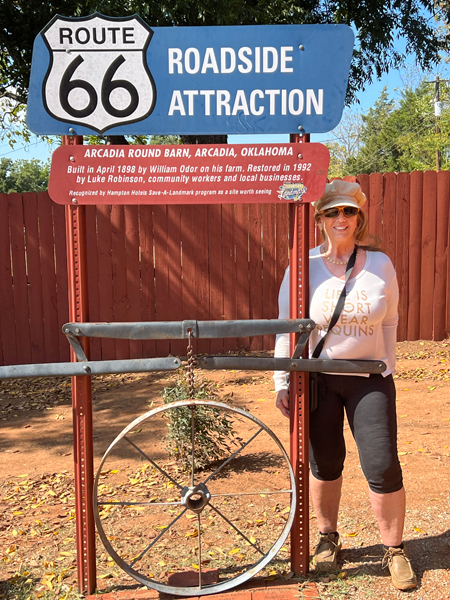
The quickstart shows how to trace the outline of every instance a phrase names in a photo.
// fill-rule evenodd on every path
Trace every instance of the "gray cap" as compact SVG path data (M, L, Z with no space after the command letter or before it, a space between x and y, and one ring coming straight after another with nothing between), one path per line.
M338 206L354 206L360 209L367 199L365 195L361 190L360 184L355 182L350 182L339 180L334 180L325 186L325 191L321 199L311 203L316 208L320 201L321 209L331 208Z

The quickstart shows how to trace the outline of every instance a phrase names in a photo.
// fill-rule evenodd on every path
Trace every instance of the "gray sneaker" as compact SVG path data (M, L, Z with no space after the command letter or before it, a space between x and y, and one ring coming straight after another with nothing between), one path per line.
M406 590L415 588L417 585L417 579L410 562L407 556L404 548L388 547L385 552L382 563L382 567L388 567L389 569L394 587L400 590Z
M321 535L319 542L315 550L313 561L316 571L328 571L335 570L337 566L337 555L341 547L338 533L330 533Z

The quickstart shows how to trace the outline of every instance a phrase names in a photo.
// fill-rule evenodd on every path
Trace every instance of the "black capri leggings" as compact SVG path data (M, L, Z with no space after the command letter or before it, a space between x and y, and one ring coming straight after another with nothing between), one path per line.
M346 452L343 430L344 407L352 433L357 445L362 469L371 490L377 493L390 493L400 490L403 486L401 469L397 453L396 391L392 375L385 377L376 373L368 377L319 374L318 381L318 407L310 416L310 461L312 473L317 480L330 481L338 479L342 474Z

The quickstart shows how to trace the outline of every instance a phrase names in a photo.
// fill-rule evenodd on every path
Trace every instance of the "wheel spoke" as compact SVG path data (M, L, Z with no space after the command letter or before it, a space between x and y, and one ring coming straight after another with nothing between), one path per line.
M181 502L130 502L110 501L105 502L97 502L97 506L111 505L130 506L174 506L181 505Z
M158 470L173 483L174 483L180 490L184 488L176 481L163 469L156 463L143 451L132 441L126 436L124 436L124 439L131 445L147 460Z
M142 551L140 555L133 560L130 564L131 567L133 567L135 563L139 561L151 548L177 521L184 515L187 510L188 509L184 509L169 525L165 527L163 531Z
M237 533L252 546L262 555L265 556L265 553L260 550L254 543L250 541L251 540L237 528L223 513L209 502L209 506L216 512L233 528L234 528Z
M286 494L291 494L295 490L289 489L290 490L273 491L269 491L247 492L231 492L225 493L211 494L211 498L218 497L222 497L231 496L235 497L240 496L263 495Z
M201 536L201 532L200 525L201 527L200 517L200 513L197 514L198 520L198 539L199 543L198 544L198 555L199 577L199 589L203 588L202 587L202 576L201 565L202 557Z
M263 431L263 428L260 428L256 434L255 434L242 446L225 461L210 475L205 479L204 483L205 483L211 478L215 475L221 470L236 456L247 446Z

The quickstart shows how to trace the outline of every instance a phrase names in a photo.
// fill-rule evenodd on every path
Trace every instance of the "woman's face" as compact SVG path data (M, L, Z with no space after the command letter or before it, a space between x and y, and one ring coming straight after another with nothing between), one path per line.
M330 240L333 243L337 243L354 242L354 234L357 227L357 215L351 216L345 216L342 210L340 210L338 216L333 218L325 216L321 214L318 221L320 227L325 234L326 238ZM321 210L326 210L326 206Z

